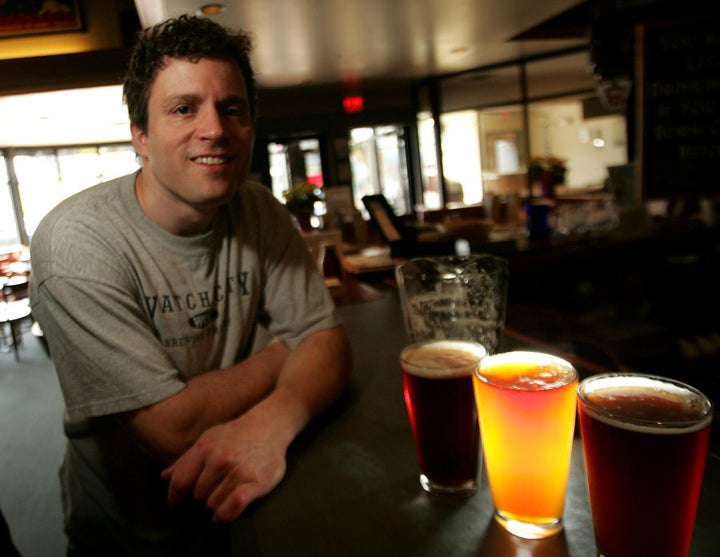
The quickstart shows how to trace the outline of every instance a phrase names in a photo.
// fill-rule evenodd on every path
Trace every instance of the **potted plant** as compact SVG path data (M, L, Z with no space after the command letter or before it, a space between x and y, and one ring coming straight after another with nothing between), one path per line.
M564 183L566 171L565 160L554 156L547 156L543 157L532 157L528 164L528 176L531 183L539 183L542 194L545 197L553 198L555 194L554 188L558 184Z
M324 201L325 197L321 187L308 182L299 182L291 188L281 193L287 207L295 217L299 225L302 230L309 230L313 228L311 221L311 217L316 216L319 218L324 214Z

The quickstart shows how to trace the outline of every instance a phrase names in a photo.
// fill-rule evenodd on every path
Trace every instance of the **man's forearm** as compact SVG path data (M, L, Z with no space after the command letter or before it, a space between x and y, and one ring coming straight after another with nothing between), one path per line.
M145 408L126 413L122 417L142 443L163 462L170 462L195 442L199 435L210 427L237 417L268 395L275 387L281 370L289 353L287 346L280 342L273 342L256 354L230 368L205 373L189 380L186 387L173 396Z
M351 370L351 356L348 340L343 329L339 327L318 332L307 338L291 351L283 367L275 390L238 418L214 427L203 433L195 444L161 474L169 483L168 501L173 506L179 505L190 494L197 500L204 500L218 522L226 522L234 519L254 500L267 494L281 481L286 469L286 451L291 442L310 420L336 400L348 383Z
M347 386L352 371L352 358L349 342L344 329L339 327L322 331L310 337L289 354L288 358L280 374L275 391L280 397L284 391L297 401L298 406L304 409L304 422L296 434L313 418L335 401Z
M349 343L344 328L339 327L321 331L307 338L298 346L290 352L272 393L252 409L252 413L261 413L272 419L278 430L276 434L288 438L288 444L311 420L335 401L345 388L350 378L352 363Z

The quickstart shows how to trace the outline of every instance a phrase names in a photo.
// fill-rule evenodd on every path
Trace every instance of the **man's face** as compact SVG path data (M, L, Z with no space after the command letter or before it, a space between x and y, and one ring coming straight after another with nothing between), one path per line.
M219 206L228 201L248 174L254 140L254 134L245 80L240 69L230 62L213 59L188 60L170 58L159 72L149 93L147 133L132 126L133 143L137 152L143 159L143 169L138 186L138 196L143 208L152 220L174 233L193 233L193 225L206 226Z

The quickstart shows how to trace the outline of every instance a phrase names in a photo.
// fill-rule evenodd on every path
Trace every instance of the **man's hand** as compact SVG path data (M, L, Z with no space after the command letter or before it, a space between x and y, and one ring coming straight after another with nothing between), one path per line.
M251 502L267 494L279 484L285 473L287 444L268 437L267 430L252 425L252 417L248 416L208 429L189 450L162 472L162 477L169 481L168 501L171 507L178 507L189 494L197 500L204 501L213 514L216 522L228 522L240 515Z

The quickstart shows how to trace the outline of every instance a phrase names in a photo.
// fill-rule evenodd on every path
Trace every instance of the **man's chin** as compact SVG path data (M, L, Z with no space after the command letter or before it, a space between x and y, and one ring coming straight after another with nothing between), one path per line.
M210 190L206 190L203 194L198 195L194 203L197 208L204 211L217 209L226 204L235 196L238 190L238 186L234 185L219 189L214 188Z

